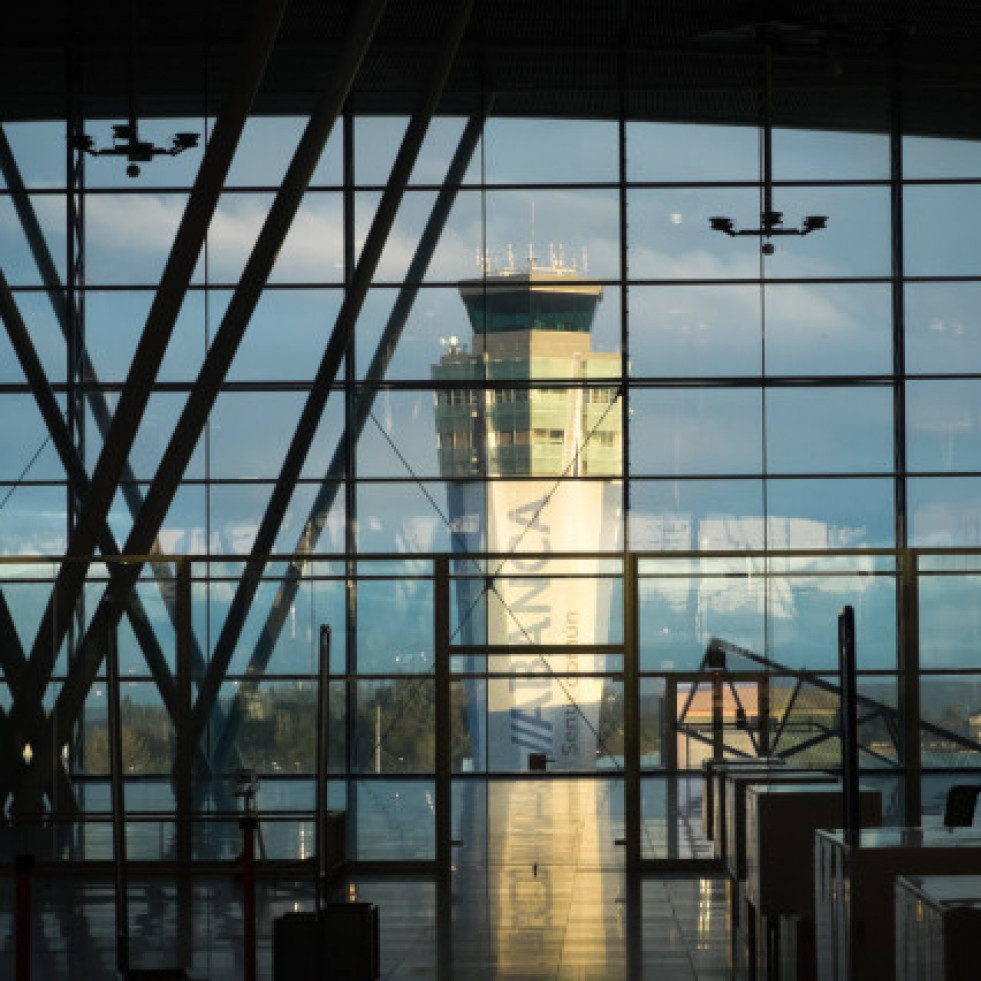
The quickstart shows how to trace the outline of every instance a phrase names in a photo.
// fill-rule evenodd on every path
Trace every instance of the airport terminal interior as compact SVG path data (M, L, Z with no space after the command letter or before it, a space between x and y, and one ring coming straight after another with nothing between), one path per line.
M173 0L19 0L4 9L0 62L0 978L391 979L960 979L981 922L981 832L972 827L981 771L981 11L956 0Z

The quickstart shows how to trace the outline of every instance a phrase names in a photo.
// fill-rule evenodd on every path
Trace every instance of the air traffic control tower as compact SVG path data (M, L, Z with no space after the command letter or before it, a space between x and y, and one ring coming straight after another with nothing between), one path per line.
M614 551L622 547L622 412L617 383L621 368L619 354L593 352L591 331L603 287L587 281L577 267L554 257L544 266L532 258L519 270L510 256L504 267L458 285L472 328L470 347L451 337L431 374L439 383L435 411L440 474L446 480L454 553L454 644L483 643L510 648L493 656L486 684L469 690L475 768L498 772L526 770L534 756L547 758L550 769L584 771L595 769L602 680L578 675L606 669L600 659L576 651L576 646L607 642L614 590L595 559L547 559L546 553ZM534 645L561 645L568 650L560 655L535 655ZM477 711L478 690L486 700L485 711Z

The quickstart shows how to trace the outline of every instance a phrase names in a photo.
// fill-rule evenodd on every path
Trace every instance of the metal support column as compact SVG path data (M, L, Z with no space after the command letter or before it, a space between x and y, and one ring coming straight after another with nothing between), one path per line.
M922 798L922 764L920 674L919 641L918 554L906 548L901 554L900 581L900 594L901 600L900 617L904 627L900 635L899 658L899 700L901 724L900 756L904 774L904 823L912 828L921 824Z
M189 869L192 859L192 818L193 796L192 767L195 748L190 737L190 718L192 705L191 656L192 612L192 579L190 562L185 558L176 563L175 596L177 620L175 661L176 667L175 757L174 775L176 824L176 859L180 870Z
M326 820L328 796L327 779L329 760L329 690L331 633L329 625L321 624L319 634L318 661L317 743L316 748L316 816L315 827L317 835L317 909L320 909L321 892L327 873L327 859Z
M623 664L624 704L624 803L626 850L626 869L629 874L639 871L641 859L641 797L640 764L639 655L638 572L637 556L632 553L625 553L623 561L623 631L624 641Z
M106 615L99 618L104 630L103 639L107 681L108 734L115 896L116 967L120 977L127 978L129 969L129 941L127 851L123 778L124 769L123 752L123 733L120 704L118 651L115 618ZM105 611L113 601L104 596L99 609Z
M841 734L842 797L843 803L842 827L846 835L857 835L860 828L858 726L856 646L854 609L847 604L838 614L838 640Z
M360 694L355 678L358 673L358 567L357 448L357 440L351 428L352 415L356 408L354 360L355 348L353 336L345 355L345 428L338 440L335 452L337 468L330 467L314 503L327 491L332 505L339 483L335 482L328 488L330 479L343 482L345 561L345 636L344 662L345 742L344 766L347 813L345 850L351 854L356 854L360 807L357 782L350 777L355 771L356 724ZM356 201L355 187L357 182L354 117L349 108L344 114L343 201L343 251L345 298L350 295L357 264ZM216 758L221 759L232 743L244 706L233 703L229 714L231 723L218 739ZM326 520L330 504L316 512L312 509L301 535L307 534L310 549L319 540L321 515ZM259 637L265 643L261 667L263 673L274 648L273 637ZM299 584L299 576L288 601L281 610L285 613ZM276 636L277 640L286 616L282 616ZM252 667L254 671L261 666L258 662Z
M435 671L435 848L437 875L448 876L452 866L452 792L450 650L450 587L449 558L442 554L434 562L434 649Z

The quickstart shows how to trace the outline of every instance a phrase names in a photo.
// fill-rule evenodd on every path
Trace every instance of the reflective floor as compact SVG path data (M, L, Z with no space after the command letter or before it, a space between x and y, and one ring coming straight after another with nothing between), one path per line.
M726 978L727 924L726 879L686 875L628 878L623 871L623 810L617 781L592 779L522 779L474 782L455 813L453 871L449 877L356 877L337 881L327 898L333 901L359 900L377 905L382 979L565 979L689 981ZM183 882L164 872L129 872L127 887L130 968L146 970L182 967L192 979L244 978L243 886L234 862L224 872L195 870ZM31 879L33 979L112 979L117 965L116 896L111 864L53 863L49 859ZM274 978L274 923L285 914L315 909L313 874L285 873L276 862L260 862L256 893L258 978ZM14 878L0 876L0 979L14 978ZM705 848L694 846L701 800L678 798L669 809L675 829L666 836L692 858ZM378 834L388 831L394 851L405 855L413 840L399 835L400 824L379 825ZM432 842L432 817L427 807L414 834ZM147 830L139 824L126 832L131 854ZM50 849L33 853L54 857Z
M597 871L560 871L546 867L513 872L491 887L487 876L454 875L448 905L433 880L378 878L343 882L338 894L377 904L379 912L382 979L463 978L586 979L655 978L664 981L725 978L725 880L684 876L644 878L630 896L622 875ZM184 889L163 875L129 880L130 963L132 968L153 969L182 966L193 979L231 979L244 977L241 884L235 876L198 877ZM113 978L115 968L115 896L111 878L98 881L66 874L36 874L32 881L32 978L45 980ZM284 913L313 909L312 883L263 874L257 886L258 977L273 978L273 921ZM3 879L0 919L0 978L14 978L13 880Z

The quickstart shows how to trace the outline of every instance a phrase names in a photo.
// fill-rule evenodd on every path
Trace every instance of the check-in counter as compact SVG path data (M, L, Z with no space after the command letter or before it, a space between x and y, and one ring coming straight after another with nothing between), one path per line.
M816 831L841 826L843 814L843 792L840 786L812 783L751 786L746 788L746 896L762 916L796 915L811 918L814 914L814 844ZM862 788L860 792L860 819L865 828L877 828L881 823L881 794L878 790Z
M896 966L898 981L974 981L981 976L981 953L978 948L981 937L981 875L920 875L897 877L895 889L896 942Z
M768 767L759 770L745 769L726 771L724 781L724 833L716 836L716 855L724 860L726 870L734 879L741 880L746 878L746 792L750 786L801 785L819 784L823 786L837 786L838 782L836 777L827 773L794 769L787 767ZM724 849L718 846L720 840L724 842Z
M702 762L702 831L707 840L715 840L715 829L723 826L721 822L723 816L721 812L724 805L722 794L723 781L725 773L742 769L764 769L785 766L785 760L780 757L748 757L732 759L710 759Z
M818 981L853 981L866 978L887 981L897 978L895 891L898 876L964 874L981 875L981 834L976 828L865 828L848 841L842 831L819 831L815 839L815 909Z
M836 780L823 780L816 773L795 781L762 783L748 782L743 789L745 800L745 832L743 836L746 880L733 882L734 905L730 909L730 921L735 931L730 939L730 969L735 975L756 978L813 978L813 970L789 973L780 967L785 960L780 938L792 926L793 948L804 955L813 949L813 845L816 828L837 826L843 821L842 789ZM862 790L860 798L862 818L869 826L881 824L881 795L875 790Z

